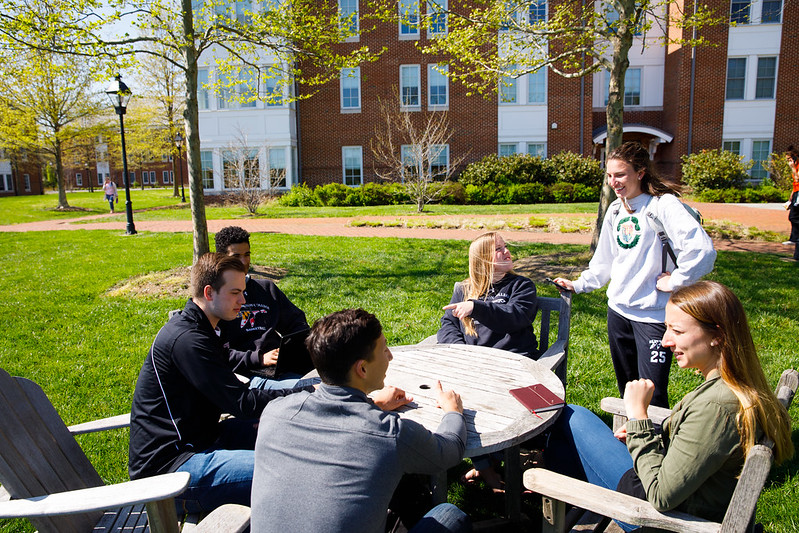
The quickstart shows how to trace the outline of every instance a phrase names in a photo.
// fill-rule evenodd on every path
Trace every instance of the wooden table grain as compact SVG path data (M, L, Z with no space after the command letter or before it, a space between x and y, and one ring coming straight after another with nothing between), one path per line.
M414 401L408 406L398 409L402 417L416 421L432 431L438 427L443 413L436 405L435 381L440 380L444 389L452 389L461 395L467 428L466 457L472 457L502 450L506 450L506 497L508 518L518 519L520 512L521 476L518 444L540 433L553 424L559 413L560 409L533 414L508 393L510 389L542 383L563 399L565 391L562 383L552 371L536 361L505 350L477 346L440 344L399 346L390 348L393 356L386 375L385 384L400 387L413 397ZM446 501L446 472L434 481L434 491L437 501Z

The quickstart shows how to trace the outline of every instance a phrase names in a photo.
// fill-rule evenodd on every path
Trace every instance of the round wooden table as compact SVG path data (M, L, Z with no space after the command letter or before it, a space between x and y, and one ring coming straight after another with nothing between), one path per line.
M518 519L520 513L521 479L519 444L540 433L552 424L560 413L560 409L534 414L508 393L510 389L542 383L558 396L564 398L565 391L562 383L556 375L542 364L523 356L499 349L465 345L410 345L390 348L394 358L389 365L384 384L404 389L415 400L409 405L398 409L402 417L416 421L433 432L440 423L442 412L437 406L435 387L436 380L440 380L444 389L452 389L461 395L467 428L466 456L471 457L506 449L505 481L508 518ZM446 472L434 479L434 494L438 502L446 500Z

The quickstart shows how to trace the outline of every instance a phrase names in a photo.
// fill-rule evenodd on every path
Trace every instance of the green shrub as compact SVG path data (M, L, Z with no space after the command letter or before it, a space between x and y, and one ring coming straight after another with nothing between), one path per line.
M393 203L389 189L386 185L373 182L365 184L359 188L360 202L358 205L372 206L381 205L389 205Z
M447 180L439 185L442 190L440 197L440 203L447 205L461 205L466 203L466 195L465 190L462 184L456 181Z
M489 183L496 183L506 185L537 182L547 184L554 182L554 177L549 169L539 157L521 154L503 157L491 154L479 161L471 164L459 175L458 181L465 186L470 185L483 186Z
M543 203L549 201L550 196L546 186L540 183L522 183L508 186L508 203L515 204L524 204Z
M411 199L406 188L402 184L398 183L391 183L386 185L389 196L390 195L392 204L395 205L410 203Z
M591 186L580 183L575 183L574 185L572 199L573 202L591 202L599 200L601 186Z
M508 203L507 196L507 186L495 183L488 183L482 186L470 184L465 186L466 202L469 204L486 205L495 204L503 204Z
M300 184L292 187L291 190L281 196L278 201L279 205L287 207L317 207L323 205L312 189L305 184Z
M550 192L554 201L557 203L567 203L573 201L575 184L570 183L560 182L550 186Z
M715 149L713 150L703 150L699 153L682 156L682 166L683 180L697 193L710 189L719 189L740 188L744 185L748 170L753 166L753 162L743 163L743 157L728 151Z
M314 190L315 194L324 206L334 206L334 207L346 205L346 199L351 190L350 188L342 183L327 183L329 184L319 185Z
M701 202L726 203L753 203L782 202L787 199L788 193L780 190L771 185L764 185L757 187L732 188L718 189L709 189L702 192L696 196Z
M774 186L785 191L791 191L792 187L792 176L790 168L786 159L785 154L781 153L771 153L767 164L770 179Z
M598 160L567 151L563 151L553 156L549 159L544 161L550 172L556 182L563 182L583 185L593 187L600 187L604 178L604 170L602 169Z

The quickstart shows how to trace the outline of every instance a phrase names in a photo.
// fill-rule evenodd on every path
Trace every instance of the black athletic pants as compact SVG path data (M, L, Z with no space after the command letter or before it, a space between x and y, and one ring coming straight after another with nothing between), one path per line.
M666 329L664 323L649 323L633 321L628 319L608 308L607 323L610 351L619 390L622 397L627 382L637 379L651 379L655 385L655 390L651 405L668 408L668 380L672 356L671 349L662 347L661 342Z

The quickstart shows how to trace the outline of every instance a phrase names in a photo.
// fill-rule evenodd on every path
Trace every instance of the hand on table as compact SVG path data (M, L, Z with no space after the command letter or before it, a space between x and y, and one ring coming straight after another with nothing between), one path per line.
M262 366L273 366L277 364L278 357L279 353L279 347L268 352L263 353L261 357L262 357Z
M412 397L407 395L405 391L399 388L391 386L387 386L375 392L372 396L374 403L379 407L385 411L390 411L407 404L414 400Z
M574 286L572 281L562 278L556 278L552 281L558 285L563 288L569 291L574 292Z
M470 300L466 300L455 304L450 304L442 308L445 310L451 310L454 316L459 319L464 318L470 316L474 308L474 302Z
M456 412L463 413L463 407L460 395L452 390L444 391L441 384L440 380L436 382L436 390L438 394L438 407L439 407L446 412Z
M638 379L627 383L625 389L623 401L628 418L641 419L648 419L647 409L653 396L655 385L650 379Z
M658 276L656 283L656 287L658 291L665 292L671 292L672 288L670 283L670 279L671 275L670 272L664 272Z

